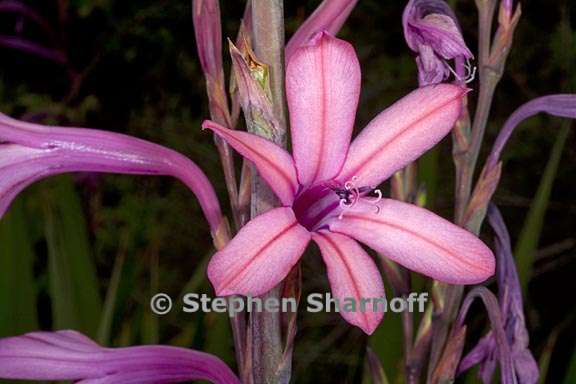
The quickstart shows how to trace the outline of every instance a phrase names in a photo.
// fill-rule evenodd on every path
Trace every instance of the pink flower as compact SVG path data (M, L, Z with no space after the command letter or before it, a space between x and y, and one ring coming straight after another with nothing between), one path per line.
M283 204L255 218L242 228L226 247L214 255L208 267L208 275L218 295L261 295L280 282L297 262L311 239L319 246L328 271L331 288L336 298L374 298L384 296L384 288L377 266L357 241L361 242L408 268L439 280L456 284L472 284L481 282L494 274L494 256L488 247L472 234L425 209L407 203L381 198L380 192L373 189L395 172L413 161L443 138L450 130L459 115L465 89L449 84L421 87L382 112L350 143L360 89L360 66L351 44L320 32L304 47L295 52L287 66L286 85L291 127L293 155L265 139L245 132L231 130L207 120L202 126L215 132L246 158L252 161ZM365 312L340 312L345 319L370 334L378 326L383 314L369 310Z
M80 333L73 331L60 331L56 332L34 332L19 336L0 339L0 378L32 380L73 380L78 383L87 384L104 384L125 383L152 384L182 382L192 380L206 380L218 384L240 384L239 380L226 364L213 355L189 349L155 345L119 348L104 348Z
M172 150L156 144L121 134L91 129L45 126L16 120L0 113L0 217L4 214L17 194L34 182L51 175L73 172L99 172L150 175L166 175L175 177L183 181L196 195L213 232L217 230L222 218L219 204L213 187L201 169L186 157Z

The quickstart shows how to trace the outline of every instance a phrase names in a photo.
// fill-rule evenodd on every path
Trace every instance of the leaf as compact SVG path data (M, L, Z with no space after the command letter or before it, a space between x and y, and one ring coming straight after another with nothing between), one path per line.
M98 290L98 281L94 264L91 255L86 223L79 198L76 193L71 178L66 176L59 178L54 186L50 191L46 207L46 237L48 248L50 291L50 296L52 301L53 327L57 329L75 329L91 337L96 338L102 306Z
M366 356L367 364L369 371L369 375L372 384L389 384L387 377L383 368L381 362L378 358L378 356L374 353L370 347L367 347L367 351Z
M426 206L432 210L434 207L438 191L439 183L439 169L440 151L438 147L435 147L424 154L418 161L418 180L424 185L426 192Z
M381 324L369 338L368 344L374 355L378 358L382 365L384 371L391 382L398 382L397 378L403 376L403 342L402 319L399 313L388 311L384 316ZM387 281L385 281L386 291L388 292L387 296L390 297L394 291Z
M117 255L115 260L111 278L108 287L101 317L98 330L98 342L102 345L109 345L113 318L117 304L122 273L126 257L126 248L124 245Z
M538 188L535 196L532 202L516 244L515 252L520 282L525 296L527 286L532 274L533 264L543 226L544 219L549 202L553 183L556 177L562 153L568 136L570 132L570 120L565 120L562 124L561 129L557 136Z
M551 360L551 357L557 342L559 334L558 329L554 329L550 334L547 339L539 359L539 369L540 373L539 384L545 384Z
M572 384L576 383L576 348L574 348L568 365L568 369L565 378L564 376L563 384Z
M36 330L38 326L37 321L36 299L37 293L33 273L34 255L31 240L27 230L26 213L20 200L16 200L8 213L0 222L0 337L16 335Z

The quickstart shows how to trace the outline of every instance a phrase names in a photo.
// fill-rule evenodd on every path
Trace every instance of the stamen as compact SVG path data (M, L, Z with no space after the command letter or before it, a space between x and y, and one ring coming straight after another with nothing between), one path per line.
M444 63L446 67L449 71L455 78L457 80L466 84L470 83L470 82L474 81L476 75L477 67L471 64L471 60L470 59L466 59L466 63L464 67L465 71L464 77L463 78L446 62L444 62Z
M354 176L352 179L344 183L344 190L333 188L334 192L340 197L339 205L342 210L338 217L340 220L343 218L345 211L354 207L363 196L375 194L374 199L370 200L366 199L368 203L375 205L377 215L380 211L380 207L376 204L382 199L382 192L378 189L370 187L357 187L356 184L358 177Z
M477 67L471 64L471 60L467 58L465 67L466 71L466 75L465 84L472 82L475 78Z

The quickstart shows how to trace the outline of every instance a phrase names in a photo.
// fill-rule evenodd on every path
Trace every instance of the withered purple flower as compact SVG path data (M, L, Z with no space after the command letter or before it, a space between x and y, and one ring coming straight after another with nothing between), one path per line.
M489 222L496 234L495 244L496 248L498 295L506 336L508 342L515 375L519 384L533 384L538 382L539 374L538 365L528 347L529 343L529 338L525 323L521 288L512 253L509 234L500 212L495 206L491 205L488 212ZM460 373L480 363L480 369L479 373L484 383L491 383L497 364L498 356L496 338L491 330L463 359L459 367Z
M417 61L419 82L421 86L438 83L447 79L451 72L455 72L461 81L470 75L465 73L465 62L474 57L465 43L455 14L446 2L442 0L410 0L403 13L403 25L405 38L408 45L414 52L418 53ZM448 61L455 60L456 70L452 70Z

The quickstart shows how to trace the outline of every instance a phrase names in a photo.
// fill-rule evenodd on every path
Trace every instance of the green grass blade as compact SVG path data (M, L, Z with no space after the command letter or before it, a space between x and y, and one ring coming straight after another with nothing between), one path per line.
M53 325L55 329L72 328L84 333L91 337L96 337L101 313L101 301L98 289L98 282L95 267L92 258L86 225L79 198L70 177L62 177L55 183L54 188L50 190L46 213L46 236L48 248L50 288L50 296L52 301Z
M574 348L569 362L568 369L563 381L563 384L572 384L576 383L576 348Z
M559 334L558 330L554 330L550 335L544 344L544 348L540 356L539 361L539 371L540 373L539 384L545 384L551 360L551 357L555 347Z
M515 254L517 262L518 272L522 289L525 295L527 286L532 274L533 264L541 233L547 208L549 203L550 196L553 184L556 177L563 150L568 136L570 132L570 121L567 120L562 123L561 129L557 136L537 191L533 200L516 244Z
M120 284L125 261L126 259L126 252L125 247L122 247L119 253L117 254L107 291L100 322L98 330L98 342L103 345L109 345L113 319L117 303Z
M36 290L33 274L34 254L26 223L26 214L19 199L12 206L7 214L0 222L0 337L11 336L35 330L37 329Z

